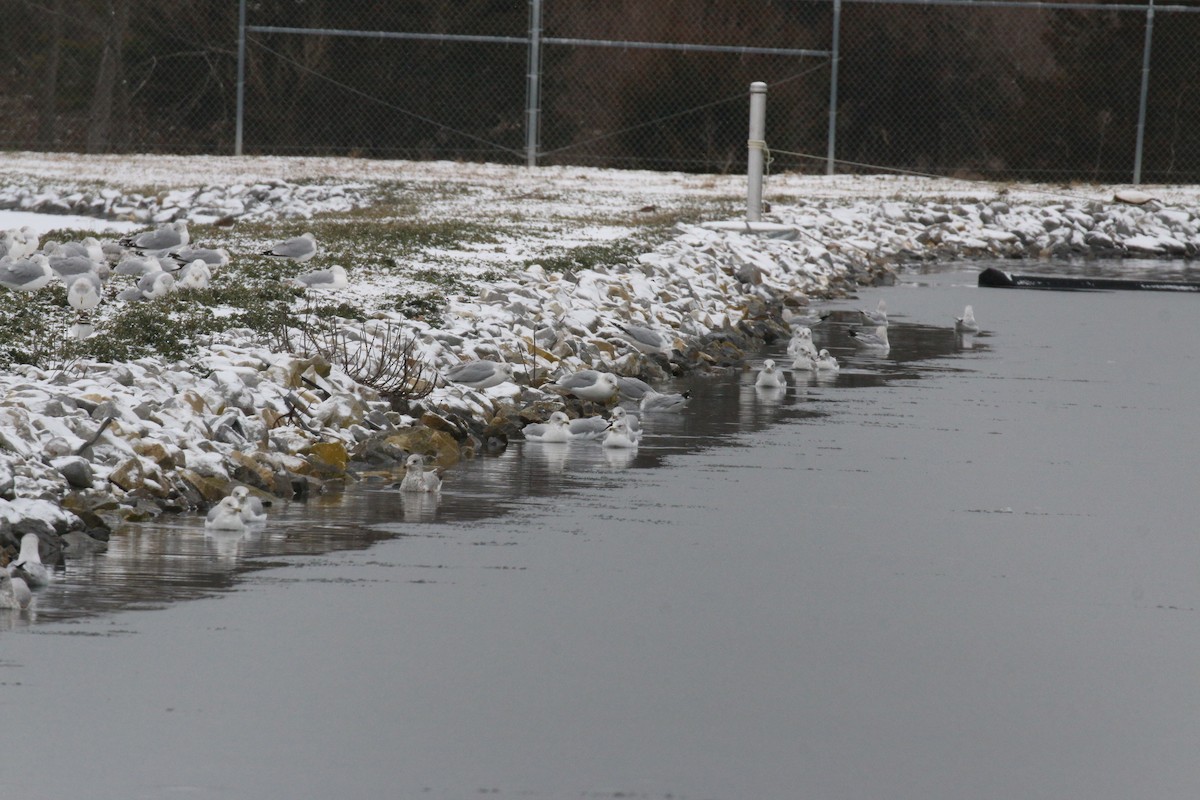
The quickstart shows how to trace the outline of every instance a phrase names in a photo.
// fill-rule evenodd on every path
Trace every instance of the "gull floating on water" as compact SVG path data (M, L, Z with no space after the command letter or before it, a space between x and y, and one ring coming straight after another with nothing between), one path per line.
M638 416L629 412L622 406L615 406L610 414L611 421L624 420L630 437L635 443L639 443L642 437L642 432L641 422Z
M288 259L298 262L306 262L316 255L318 247L315 237L312 233L306 233L299 236L290 238L275 244L261 253L264 255Z
M888 318L885 300L881 299L874 311L865 309L860 309L860 313L867 323L874 326L888 326Z
M612 373L586 369L562 377L551 384L547 384L544 388L553 389L557 388L582 399L597 402L608 402L616 398L620 390L620 385L616 376Z
M554 411L545 423L532 423L521 429L526 440L547 443L563 443L571 441L575 436L570 429L570 420L566 413L561 411Z
M962 317L955 317L955 327L956 331L965 332L978 332L980 329L975 317L972 305L966 305Z
M41 560L39 549L39 539L36 533L27 533L22 536L20 543L20 551L17 559L8 565L7 571L10 576L22 578L30 587L38 587L47 585L50 581L49 572Z
M812 359L811 370L814 372L821 372L835 374L840 371L840 366L836 358L826 349L822 349L816 358Z
M245 521L242 516L240 504L236 497L230 495L223 498L207 514L205 524L206 530L238 531L245 531Z
M428 470L424 469L424 455L413 453L406 459L406 471L399 488L401 492L422 492L431 493L440 491L442 481L436 468Z
M189 243L189 235L186 221L182 220L166 224L154 230L121 239L120 244L139 250L152 252L167 251L185 246Z
M810 328L806 327L800 327L795 332L789 342L787 350L788 355L794 358L804 354L815 355L817 351L812 339L812 332Z
M778 388L787 385L781 373L776 367L774 360L765 358L762 368L758 373L755 382L755 387L766 388Z
M623 419L616 419L612 423L602 443L605 448L636 448L638 443L630 433L627 421Z
M32 594L27 583L22 578L10 576L6 571L0 570L0 609L19 610L27 608L32 600Z
M865 348L877 350L886 350L890 349L890 344L888 338L888 330L887 326L881 325L876 328L874 332L867 332L851 329L848 331L848 335L854 340L856 344Z
M591 416L572 419L568 422L568 427L573 437L580 439L601 439L606 433L610 425L610 419L600 416Z
M490 388L504 382L513 380L513 365L506 362L498 362L487 360L477 360L457 364L448 369L445 374L447 380L478 390Z
M260 498L250 493L249 489L244 486L235 486L230 495L237 501L240 515L244 523L262 523L267 521L267 513Z

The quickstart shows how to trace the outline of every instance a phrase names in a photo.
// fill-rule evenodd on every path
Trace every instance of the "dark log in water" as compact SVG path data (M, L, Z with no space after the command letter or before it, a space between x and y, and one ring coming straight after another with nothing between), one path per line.
M1200 282L1077 277L1016 275L1008 273L993 267L988 267L979 274L978 283L979 287L1008 288L1025 288L1059 290L1138 290L1188 292L1200 292Z

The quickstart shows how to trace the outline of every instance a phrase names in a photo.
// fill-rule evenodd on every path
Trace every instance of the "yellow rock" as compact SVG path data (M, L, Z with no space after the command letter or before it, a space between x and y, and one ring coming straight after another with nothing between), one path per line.
M300 454L306 457L314 473L324 476L338 476L343 474L349 462L349 457L345 448L341 443L333 442L319 442L301 450Z

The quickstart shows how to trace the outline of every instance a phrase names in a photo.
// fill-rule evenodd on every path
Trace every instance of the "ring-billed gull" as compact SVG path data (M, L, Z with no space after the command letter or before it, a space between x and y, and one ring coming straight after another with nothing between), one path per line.
M826 349L822 349L817 358L812 360L811 369L815 372L821 372L835 374L840 371L840 366L836 358Z
M13 260L6 258L0 260L0 285L13 290L31 292L43 288L53 279L55 274L51 268L47 257L41 254L34 255Z
M230 253L225 248L209 248L188 246L172 251L168 254L170 258L180 264L189 264L198 259L203 261L213 270L227 265L230 260Z
M557 389L585 400L596 402L608 402L614 400L618 395L620 388L617 376L609 372L601 372L596 370L586 369L566 375L543 388L553 390Z
M802 351L795 354L792 366L794 370L811 370L818 355L808 352Z
M630 433L627 421L623 419L617 419L612 422L608 431L602 443L605 448L633 448L637 447L637 442Z
M67 299L71 307L79 311L88 311L94 308L100 303L103 286L98 276L93 273L84 273L71 278L67 290Z
M522 433L527 440L546 443L561 443L568 442L575 438L570 429L570 420L566 413L561 411L554 411L545 423L532 423L522 428Z
M788 344L787 353L794 358L801 354L815 355L817 350L813 342L811 329L807 327L800 327L794 333Z
M446 379L473 389L487 389L513 379L513 365L507 362L498 362L487 360L475 360L454 365L445 372Z
M267 519L267 513L260 498L252 494L246 486L235 486L230 495L237 501L240 515L243 521L247 523L264 523Z
M630 438L636 443L640 442L643 433L639 417L629 412L622 406L615 406L610 414L611 421L624 420Z
M755 386L762 388L778 388L787 385L781 373L776 367L774 360L765 358L762 368L758 373L755 382Z
M967 332L978 332L980 328L975 318L972 305L966 305L962 317L955 317L955 325L956 331Z
M211 278L211 272L207 263L202 260L198 259L189 264L184 266L176 273L173 287L175 291L192 289L201 290L209 287Z
M648 354L669 354L673 347L673 341L662 333L644 326L634 325L617 325L621 332L621 336L641 352Z
M881 299L878 304L876 310L860 309L860 313L867 323L876 327L888 325L888 317L886 305L886 301Z
M245 524L239 502L232 494L223 498L206 515L205 528L209 530L236 531L245 531Z
M602 416L594 416L582 417L570 420L568 426L571 433L575 438L584 439L599 439L603 437L609 428L610 420Z
M874 332L866 332L853 329L848 330L848 334L858 345L868 349L879 350L886 350L890 349L887 326L879 325Z
M639 402L640 409L644 411L676 411L682 409L690 398L690 393L665 393L652 390L643 396Z
M6 571L0 570L0 609L16 610L27 609L32 599L32 594L26 582L22 578L10 576Z
M301 235L279 242L262 252L263 255L288 259L298 262L306 262L315 256L318 250L318 246L315 237L312 233L305 233Z
M166 224L154 230L121 239L120 243L125 246L144 251L167 251L187 245L189 241L189 234L186 221L182 220Z
M346 288L349 284L348 275L344 267L340 265L333 265L329 268L316 270L298 275L290 280L293 285L311 289L337 290Z
M406 461L406 471L399 488L401 492L422 492L431 493L440 491L442 481L436 468L428 470L424 468L425 463L423 455L414 453L409 456Z
M622 401L640 402L643 396L650 392L654 391L650 385L641 379L634 377L618 376L619 396Z
M27 533L22 536L20 543L20 551L17 559L9 564L7 571L10 576L21 577L31 587L38 587L47 585L50 579L48 571L41 559L39 549L39 539L36 533Z

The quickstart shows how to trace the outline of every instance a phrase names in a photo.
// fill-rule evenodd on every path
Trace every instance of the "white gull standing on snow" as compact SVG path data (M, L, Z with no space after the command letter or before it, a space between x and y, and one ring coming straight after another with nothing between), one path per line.
M595 402L608 402L616 398L620 390L620 385L615 374L608 372L602 372L590 369L584 369L564 376L553 383L547 384L544 388L552 390L556 389L583 399Z
M348 275L344 267L335 264L328 268L316 270L298 275L290 280L291 284L309 289L324 290L334 290L346 288L349 284Z
M498 362L487 360L475 360L454 365L445 372L445 378L450 381L477 390L487 389L513 379L513 365L506 362Z
M316 239L312 233L306 233L277 243L261 253L264 255L292 260L298 262L306 262L315 256L318 250Z
M121 239L120 243L127 247L146 252L164 252L184 246L189 243L189 235L186 221L181 220L166 224L154 230L141 233L134 236Z
M665 335L648 327L636 325L618 325L617 326L621 332L621 337L634 346L634 348L645 354L669 354L673 347L673 341Z
M4 258L0 260L0 285L12 290L30 292L36 291L48 285L55 275L49 264L47 257L41 254L35 254L31 256L14 259Z

